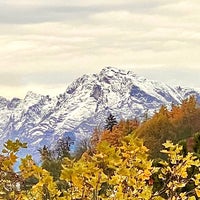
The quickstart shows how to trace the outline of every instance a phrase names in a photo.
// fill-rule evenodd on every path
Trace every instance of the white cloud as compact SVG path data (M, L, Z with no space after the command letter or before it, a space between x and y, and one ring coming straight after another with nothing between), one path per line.
M0 73L5 74L8 78L0 82L0 86L5 87L9 87L19 79L19 85L26 84L35 88L40 87L45 87L63 84L65 79L61 74L66 74L66 84L68 82L84 73L93 73L108 65L117 66L121 68L133 68L137 70L143 69L150 70L164 67L173 70L181 70L186 69L195 70L199 70L200 56L199 58L200 47L199 43L200 39L200 16L199 12L200 6L198 0L180 0L176 1L148 0L118 0L112 1L100 0L96 1L88 0L84 1L76 0L70 0L66 1L62 0L50 1L38 0L32 1L28 0L20 1L8 0L7 3L0 3ZM55 81L50 82L40 77L46 76L49 80L53 79L52 75L53 71L56 75ZM196 80L191 78L191 82ZM15 74L15 78L11 77Z

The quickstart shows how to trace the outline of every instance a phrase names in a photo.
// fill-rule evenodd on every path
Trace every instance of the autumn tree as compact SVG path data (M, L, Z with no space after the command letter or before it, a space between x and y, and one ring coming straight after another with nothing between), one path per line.
M200 131L200 108L197 106L195 98L193 96L183 101L181 105L172 105L172 109L168 110L165 106L162 106L158 112L156 113L149 119L140 125L136 131L135 131L137 136L144 139L145 144L150 150L152 157L163 156L159 153L163 143L168 139L169 139L175 142L179 142L181 140L193 137L196 132ZM154 144L152 149L152 144Z
M137 128L138 128L139 124L138 120L136 119L132 119L134 120L120 120L120 122L116 125L114 126L112 131L108 130L104 130L101 135L101 141L107 141L111 144L115 146L120 146L122 141L124 137L130 134Z
M101 139L101 137L103 130L102 131L99 127L95 127L91 137L90 140L90 142L92 149L96 149L95 148L100 141Z
M115 147L107 142L105 141L99 143L96 148L97 148L96 152L93 156L88 155L84 155L79 161L75 162L65 158L64 167L62 171L61 178L62 180L66 180L71 183L71 185L66 194L66 198L77 199L84 199L88 200L95 199L113 199L113 198L118 200L123 199L131 200L136 199L150 199L152 186L147 184L152 172L151 163L148 159L147 148L143 146L142 141L130 136L123 139L123 145L120 147Z
M26 143L22 143L18 140L14 141L8 140L4 145L4 147L2 151L2 155L0 155L0 199L12 199L10 200L17 198L19 192L20 186L23 183L23 179L20 175L20 174L15 173L14 168L14 166L17 161L18 157L16 154L19 152L20 148L27 148Z
M40 149L38 150L40 154L41 159L42 161L47 160L52 158L52 152L45 144L42 148L38 148Z
M67 137L65 137L58 140L56 145L54 149L54 153L55 152L58 159L61 159L65 157L70 157L70 147L73 143L73 142L69 136Z
M71 141L70 137L64 137L66 138L59 139L56 144L54 148L51 149L45 145L44 146L44 147L39 149L39 151L41 159L42 165L41 163L42 168L48 171L53 178L55 180L59 180L60 175L62 167L62 159L65 157L71 157L70 152L70 146L72 141Z
M136 129L135 134L139 137L143 139L145 144L150 150L151 155L154 157L159 156L157 155L162 156L162 154L160 154L160 151L162 147L162 142L163 144L166 140L167 139L171 139L173 140L175 136L174 137L174 132L173 127L169 119L169 113L166 107L164 106L162 106L157 114L156 112L153 117L145 122L140 126Z
M192 200L200 197L200 161L195 155L191 153L183 154L183 147L178 144L174 144L170 141L168 141L162 145L166 148L160 152L165 153L168 159L160 161L160 166L156 169L158 170L156 173L161 181L160 188L154 192L153 196L159 196L165 199L175 200L190 199Z
M78 144L76 146L75 152L73 158L76 158L74 159L79 160L83 154L83 153L87 152L87 153L91 154L92 151L91 138L86 138L88 137L84 138L78 142Z
M199 159L200 157L200 132L196 132L198 133L195 133L193 137L190 137L179 141L179 145L180 143L183 147L183 150L185 154L189 152L193 152Z
M200 159L200 132L197 132L194 136L194 143L193 150L198 158Z
M20 177L24 180L30 177L34 177L37 181L34 185L27 189L20 187L20 191L12 187L15 179L10 179L10 174L17 159L16 153L20 147L24 147L24 143L8 141L5 145L3 152L5 155L4 159L0 161L1 170L0 194L4 194L3 199L12 200L63 200L76 200L80 199L89 200L93 199L118 200L124 199L131 200L162 200L166 199L173 200L194 200L200 198L200 160L192 153L182 154L182 146L168 141L164 144L165 149L161 151L166 155L167 159L159 162L160 166L153 167L148 155L148 150L143 144L142 140L137 138L134 135L130 134L122 139L122 146L114 146L105 141L100 142L97 146L95 154L91 155L85 154L78 161L67 158L62 159L63 169L59 180L64 182L69 186L64 188L58 188L57 181L55 182L49 172L36 164L29 155L21 159L20 170ZM154 190L154 178L155 174L162 182L161 187ZM5 192L5 187L10 190ZM187 187L189 183L192 187Z

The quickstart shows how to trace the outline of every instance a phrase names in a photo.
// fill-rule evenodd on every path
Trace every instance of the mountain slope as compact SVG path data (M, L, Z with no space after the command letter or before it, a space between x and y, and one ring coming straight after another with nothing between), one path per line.
M1 96L0 101L0 137L3 144L8 138L15 139L17 138L21 140L29 143L29 147L28 151L32 153L41 147L46 144L54 145L58 139L69 134L77 139L87 136L91 134L95 126L103 127L106 116L111 112L119 119L124 118L143 118L145 113L153 114L162 104L169 106L173 103L178 104L184 99L191 95L195 95L200 103L200 92L192 89L179 87L174 88L162 83L145 79L129 71L120 70L115 68L107 67L102 70L99 74L88 75L84 75L76 80L68 86L65 92L56 97L52 97L36 94L32 92L28 92L24 99L13 98L10 102Z

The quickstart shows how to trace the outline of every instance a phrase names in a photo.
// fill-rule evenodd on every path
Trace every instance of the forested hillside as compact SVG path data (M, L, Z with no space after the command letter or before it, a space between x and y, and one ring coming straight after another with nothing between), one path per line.
M81 141L73 154L70 154L70 138L58 142L55 149L50 149L47 145L39 149L41 157L41 166L37 165L29 155L22 159L18 173L13 170L14 165L18 159L17 152L28 145L19 141L8 141L4 144L4 148L0 157L0 195L1 199L44 200L101 200L105 199L116 200L128 199L133 200L157 200L168 199L173 200L186 199L193 200L200 199L200 109L194 97L185 100L179 105L172 105L171 110L163 106L152 117L141 122L135 117L134 119L117 121L112 114L107 118L104 130L101 130L97 127L90 139Z
M144 140L145 146L149 147L153 156L157 157L160 150L163 142L170 139L176 143L182 140L190 140L194 137L195 133L200 132L200 109L194 97L193 96L188 99L184 100L181 105L173 105L170 111L163 105L157 114L156 112L153 117L142 124L136 131L136 135Z

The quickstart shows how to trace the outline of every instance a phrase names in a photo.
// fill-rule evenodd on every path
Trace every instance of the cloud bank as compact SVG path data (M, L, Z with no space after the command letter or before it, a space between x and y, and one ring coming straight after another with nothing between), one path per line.
M154 78L155 74L161 71L162 80L168 82L183 82L183 84L193 87L198 87L198 81L195 77L200 71L199 65L200 61L200 25L200 4L198 0L177 0L179 1L147 0L113 0L109 1L103 0L92 1L70 0L66 1L62 0L51 1L39 0L32 1L28 0L8 0L0 3L0 82L1 96L13 96L18 95L22 96L23 91L27 88L52 88L54 94L56 90L55 87L71 82L73 78L77 77L85 73L95 73L105 66L114 66L131 70ZM15 85L21 92L16 95L13 89ZM187 73L191 75L186 78Z

